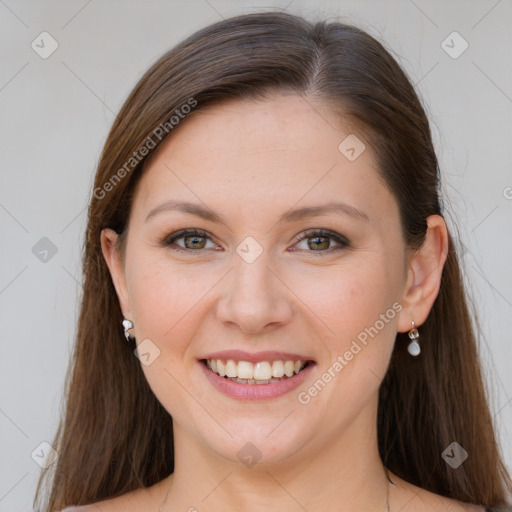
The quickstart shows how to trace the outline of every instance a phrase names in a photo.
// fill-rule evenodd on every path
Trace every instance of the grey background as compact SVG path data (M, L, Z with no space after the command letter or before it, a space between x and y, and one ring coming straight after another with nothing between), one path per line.
M512 469L512 345L509 337L512 305L511 169L512 39L512 4L510 0L450 1L397 0L393 1L283 1L276 2L204 0L176 1L28 1L0 0L0 36L2 56L0 67L0 170L0 323L1 327L0 394L0 512L29 511L40 469L30 455L43 441L51 442L57 428L65 374L73 340L80 293L80 254L86 216L86 207L99 154L112 121L131 88L154 60L178 41L203 26L232 15L275 6L313 18L337 17L366 29L393 50L413 80L427 106L442 168L447 215L458 224L463 243L465 274L479 312L483 335L480 349L491 394L491 403L508 467ZM470 44L467 50L454 60L440 45L455 30ZM45 60L30 45L45 30L58 42L58 49ZM41 238L48 237L57 253L36 254L49 243ZM445 43L460 49L459 41Z

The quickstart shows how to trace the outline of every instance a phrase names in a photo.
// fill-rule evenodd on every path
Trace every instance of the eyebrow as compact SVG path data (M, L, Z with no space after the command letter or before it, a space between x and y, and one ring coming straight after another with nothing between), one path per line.
M305 207L287 211L280 218L278 222L295 222L308 217L316 217L324 214L335 213L343 215L347 215L359 220L369 221L369 217L363 212L350 205L340 202L330 202L323 205ZM226 221L221 215L202 205L201 204L174 200L170 200L152 209L146 217L144 223L161 212L176 211L193 215L208 221L220 224L227 225Z

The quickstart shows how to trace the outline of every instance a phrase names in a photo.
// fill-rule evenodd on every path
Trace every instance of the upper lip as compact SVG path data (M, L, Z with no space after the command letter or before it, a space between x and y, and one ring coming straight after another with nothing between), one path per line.
M210 360L213 359L242 361L246 361L254 363L266 361L278 361L280 360L285 361L289 360L296 361L314 361L311 357L298 354L279 351L263 351L255 353L251 353L240 350L225 350L208 354L198 359L201 360L206 359Z

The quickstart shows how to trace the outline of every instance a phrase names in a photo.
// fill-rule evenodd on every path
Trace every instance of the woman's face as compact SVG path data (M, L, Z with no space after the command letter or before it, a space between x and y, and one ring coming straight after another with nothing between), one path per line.
M407 281L406 256L397 203L378 175L373 153L344 131L327 108L312 100L293 95L274 95L263 101L226 101L184 120L151 160L138 184L131 212L125 258L114 280L125 317L132 320L145 376L159 401L173 417L175 432L207 451L234 461L248 456L270 462L292 460L296 454L311 455L344 439L367 439L374 431L378 389L386 371L397 331L409 323L401 304ZM216 374L204 364L213 358L213 370L248 379L238 383ZM297 361L310 363L294 377L286 377L301 368ZM276 382L257 384L273 375L278 377ZM198 233L179 234L183 229Z

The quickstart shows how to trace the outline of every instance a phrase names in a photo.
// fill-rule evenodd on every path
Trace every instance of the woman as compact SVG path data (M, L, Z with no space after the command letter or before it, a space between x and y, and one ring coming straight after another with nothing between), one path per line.
M235 17L200 30L162 57L142 78L119 113L101 155L90 205L84 257L84 291L66 412L55 441L59 455L45 512L80 505L80 511L190 511L245 510L483 511L506 506L511 482L497 448L457 258L440 206L438 165L425 112L404 72L380 43L359 29L337 23L311 23L290 14L269 12Z

